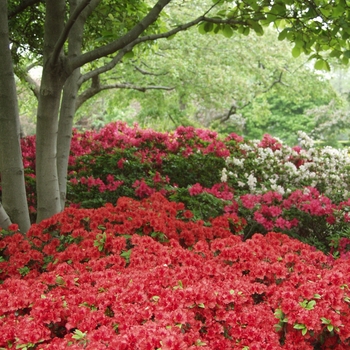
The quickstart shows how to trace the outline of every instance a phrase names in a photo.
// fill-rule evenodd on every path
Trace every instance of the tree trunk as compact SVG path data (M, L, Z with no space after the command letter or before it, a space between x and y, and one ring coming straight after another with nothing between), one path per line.
M3 229L7 229L8 227L11 223L11 221L6 212L1 203L0 204L0 230Z
M67 177L68 165L72 135L73 121L76 110L76 104L78 92L80 86L78 82L80 75L80 68L77 68L68 78L64 86L60 112L57 143L57 166L58 174L61 210L63 210L65 206L67 186ZM68 60L75 57L82 54L82 42L85 20L86 22L87 17L97 5L98 1L95 0L84 10L75 22L68 36ZM70 0L70 15L72 16L77 7L81 2L81 0Z
M56 159L57 153L58 116L62 89L66 78L64 63L61 47L56 57L54 53L57 47L55 46L64 27L65 11L65 0L46 0L46 9L44 47L43 58L44 62L39 99L37 117L36 160L37 200L37 223L57 213L61 210Z
M67 179L68 165L72 135L73 121L75 113L75 107L78 89L77 80L80 75L80 69L77 69L68 79L64 87L59 120L57 143L57 166L60 197L60 207L62 211L65 206L67 186Z
M0 226L10 224L10 219L19 225L20 230L24 233L30 228L30 222L26 194L24 176L24 172L20 142L20 128L17 95L14 76L12 59L10 51L10 47L7 14L7 0L0 0L0 100L0 166L2 193L2 201L3 207L0 205ZM10 217L5 217L7 213Z

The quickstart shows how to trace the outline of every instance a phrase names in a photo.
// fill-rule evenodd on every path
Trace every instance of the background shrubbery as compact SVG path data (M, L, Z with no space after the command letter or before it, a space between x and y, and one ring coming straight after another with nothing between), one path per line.
M68 177L67 206L86 208L97 208L106 203L115 203L119 197L144 198L158 191L170 200L184 203L194 214L196 219L208 220L231 210L248 220L244 233L246 239L256 232L266 233L270 230L277 230L315 246L328 253L338 241L348 236L350 180L350 158L346 149L339 150L329 147L315 148L311 139L303 133L299 133L300 145L292 148L266 134L261 141L248 141L235 134L220 138L215 132L191 127L180 127L171 133L163 133L135 126L129 127L124 123L111 123L99 131L74 132ZM26 177L33 222L35 219L35 176L34 171L35 137L28 137L22 144L27 177Z

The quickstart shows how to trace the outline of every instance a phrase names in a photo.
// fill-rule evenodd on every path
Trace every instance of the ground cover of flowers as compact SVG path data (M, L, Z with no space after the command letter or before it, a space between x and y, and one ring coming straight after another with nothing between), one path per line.
M181 127L174 133L159 133L117 123L106 127L99 132L75 133L73 137L66 210L32 227L25 238L18 232L15 223L9 231L1 230L0 249L0 349L215 349L348 349L350 345L350 319L349 208L349 158L346 152L328 148L316 149L306 135L302 135L301 147L290 148L267 134L261 141L251 142L232 134L223 139L211 131ZM26 138L22 144L33 218L35 214L35 138Z

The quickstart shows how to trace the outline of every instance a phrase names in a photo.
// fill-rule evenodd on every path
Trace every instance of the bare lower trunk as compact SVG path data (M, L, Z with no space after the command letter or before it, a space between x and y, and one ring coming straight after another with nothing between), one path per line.
M55 78L50 77L48 82L46 75L51 75L44 71L41 86L41 93L39 101L37 119L36 155L37 203L37 223L61 211L56 159L57 153L57 145L58 113L62 87L54 82ZM56 83L60 77L56 77Z
M80 68L77 68L69 77L64 86L60 112L57 143L57 165L59 185L61 210L63 210L65 206L67 187L67 175L69 158L73 125L74 121L73 121L76 110L78 91L80 87L78 83L80 76ZM74 58L81 55L82 39L83 37L84 25L87 18L98 4L99 0L93 0L84 10L74 24L68 36L68 59ZM81 0L69 0L71 15L82 2Z
M37 207L37 223L61 211L59 196L59 189L56 159L57 153L57 143L58 117L61 94L65 79L65 62L63 57L62 46L59 42L60 36L64 28L65 18L65 7L66 5L64 0L46 0L46 10L43 61L43 68L38 107L37 118L36 153Z
M57 143L57 167L59 184L60 200L60 206L62 211L65 206L67 187L67 179L68 165L70 150L74 115L76 110L75 107L78 88L77 81L80 75L80 71L78 68L68 79L64 87L60 113Z
M11 223L11 221L6 212L1 203L0 204L0 230L3 229L7 229L8 227Z
M20 143L20 127L17 96L10 47L7 18L7 1L0 0L0 102L0 165L2 196L2 205L0 208L0 224L5 226L10 223L10 219L19 225L20 230L24 233L30 228L30 222L26 194L24 177L24 173Z

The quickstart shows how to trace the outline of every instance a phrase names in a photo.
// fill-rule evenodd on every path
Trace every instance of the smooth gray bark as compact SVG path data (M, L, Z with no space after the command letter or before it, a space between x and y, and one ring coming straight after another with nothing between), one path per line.
M0 205L0 226L5 226L13 222L18 224L21 232L25 233L30 227L30 222L26 194L24 176L24 172L20 142L20 127L17 96L14 75L12 59L10 49L9 33L8 29L7 0L0 0L0 166L2 193L2 205Z
M12 223L6 212L1 203L0 204L0 230L3 229L7 229L10 224Z
M78 82L80 77L80 68L76 68L66 81L64 86L59 119L57 145L57 166L59 186L61 211L65 206L67 186L67 175L71 141L72 135L72 131L76 109L76 103L78 92L80 85ZM98 4L98 1L92 1L81 13L70 30L68 37L68 60L76 57L82 53L82 42L84 27L84 25L88 16ZM82 5L82 0L70 0L70 16L72 16L78 7Z
M37 199L37 223L57 213L61 210L56 159L57 155L57 146L58 116L62 91L66 75L64 68L64 59L61 48L55 56L53 54L57 47L55 46L64 28L65 14L65 0L46 0L46 7L45 29L43 59L43 68L39 99L37 117L36 159Z

